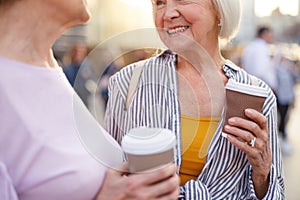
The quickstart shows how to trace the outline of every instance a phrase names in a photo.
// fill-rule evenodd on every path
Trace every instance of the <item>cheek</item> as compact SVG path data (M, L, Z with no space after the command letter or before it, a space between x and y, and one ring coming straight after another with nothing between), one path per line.
M155 12L153 15L154 22L156 27L163 28L163 15L161 13Z

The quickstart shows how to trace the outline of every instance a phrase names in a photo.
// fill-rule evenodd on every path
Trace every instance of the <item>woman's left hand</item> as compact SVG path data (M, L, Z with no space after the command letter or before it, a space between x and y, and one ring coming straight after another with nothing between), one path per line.
M267 122L267 118L262 114L253 109L245 109L245 115L250 119L248 120L237 117L233 117L228 120L228 125L225 126L226 133L228 133L227 138L231 143L246 154L249 162L252 166L252 178L254 185L256 194L258 198L263 198L267 192L269 184L269 175L272 163L272 156L269 143L269 138Z

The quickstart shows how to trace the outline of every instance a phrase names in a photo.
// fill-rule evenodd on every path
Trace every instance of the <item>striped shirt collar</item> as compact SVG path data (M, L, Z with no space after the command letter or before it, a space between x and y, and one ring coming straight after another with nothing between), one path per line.
M225 62L224 67L223 65L223 70L228 78L233 78L235 73L239 71L241 68L235 64L231 61L227 59ZM162 50L162 52L160 52L157 56L157 57L161 57L163 59L166 57L170 57L170 56L174 58L174 62L177 58L177 54L168 49L164 49L166 50Z

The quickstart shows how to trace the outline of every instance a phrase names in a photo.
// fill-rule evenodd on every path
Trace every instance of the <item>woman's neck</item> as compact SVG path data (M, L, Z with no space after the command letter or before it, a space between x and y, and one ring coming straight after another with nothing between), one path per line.
M200 72L204 70L208 70L217 69L221 72L222 68L226 61L225 60L219 52L218 50L215 51L211 53L208 52L203 49L199 49L196 51L190 51L188 52L184 55L179 55L178 58L177 68L183 67L185 68L188 66L195 68L196 70Z
M203 77L212 81L212 84L223 85L227 84L228 78L224 73L223 68L223 67L226 61L224 57L221 54L218 48L216 48L212 51L207 51L202 48L196 50L198 51L195 51L187 52L184 57L182 56L178 56L177 65L177 69L178 73L182 73L184 74L188 73L196 75L197 74L202 76ZM215 81L218 80L220 81Z
M27 3L16 3L11 7L5 10L6 11L1 10L0 19L1 17L0 26L0 30L3 30L0 33L0 56L26 63L38 66L51 67L56 67L58 66L52 52L52 46L61 33L63 32L64 28L56 24L51 23L49 19L46 19L45 15L38 13L28 13L33 9L27 9Z

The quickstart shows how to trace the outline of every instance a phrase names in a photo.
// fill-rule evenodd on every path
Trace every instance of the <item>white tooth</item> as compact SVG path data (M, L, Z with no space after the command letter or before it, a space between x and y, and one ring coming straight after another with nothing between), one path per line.
M188 27L177 27L177 28L170 30L168 30L168 33L171 34L175 34L176 33L185 31L187 28Z

